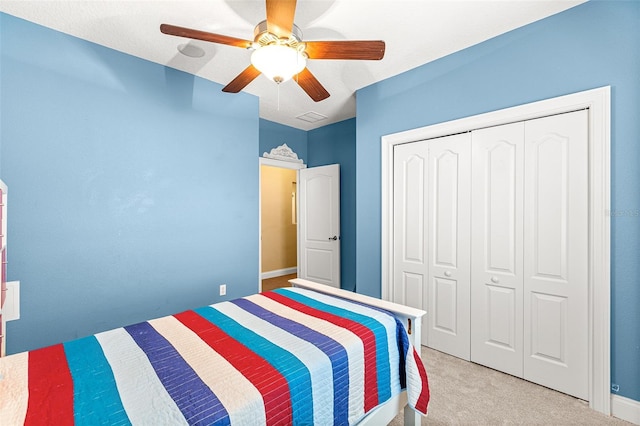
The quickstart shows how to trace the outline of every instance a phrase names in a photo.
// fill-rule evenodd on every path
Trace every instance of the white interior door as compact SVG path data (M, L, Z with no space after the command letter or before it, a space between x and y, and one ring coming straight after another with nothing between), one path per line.
M524 351L524 378L583 399L588 399L588 275L589 271L588 250L588 196L589 192L588 169L588 110L583 110L525 122L526 136L525 142L524 251L524 328L525 332Z
M427 308L427 346L467 360L470 359L470 198L471 172L471 133L465 133L430 140L428 144L428 215L428 278L427 285L429 302Z
M426 309L427 303L427 276L428 272L427 251L427 183L428 141L424 141L401 145L395 145L394 150L394 187L393 191L394 227L393 257L394 271L392 287L392 301L420 309ZM427 341L427 327L423 322L422 331L422 341L425 345Z
M520 122L477 130L472 133L472 227L471 249L472 253L471 268L471 361L520 377L523 375L523 217L524 123Z
M302 169L298 173L298 197L299 201L298 228L298 277L340 288L340 183L339 164Z

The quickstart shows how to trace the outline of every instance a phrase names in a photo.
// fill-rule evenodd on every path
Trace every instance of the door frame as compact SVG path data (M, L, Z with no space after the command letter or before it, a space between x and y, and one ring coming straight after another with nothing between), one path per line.
M259 179L258 180L259 190L258 205L259 213L258 246L259 250L258 273L258 292L262 292L262 210L261 205L262 195L261 182L262 184L261 167L266 166L274 167L297 170L307 168L307 165L303 163L293 162L268 158L259 157L258 172ZM296 237L298 246L299 243L299 233L298 231ZM298 212L296 208L296 215Z
M589 109L589 304L588 312L589 356L589 407L606 415L611 414L610 374L610 189L610 85L594 89L499 110L383 136L381 140L381 277L382 299L389 300L393 292L393 150L395 145L419 141L494 126L533 119L584 109Z

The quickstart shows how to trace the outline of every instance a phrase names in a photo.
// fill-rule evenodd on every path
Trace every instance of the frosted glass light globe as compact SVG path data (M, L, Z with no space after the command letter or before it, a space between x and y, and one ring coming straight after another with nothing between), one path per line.
M306 59L304 54L293 48L285 45L275 44L260 47L252 53L251 58L252 65L268 78L279 84L290 79L301 71L306 67Z

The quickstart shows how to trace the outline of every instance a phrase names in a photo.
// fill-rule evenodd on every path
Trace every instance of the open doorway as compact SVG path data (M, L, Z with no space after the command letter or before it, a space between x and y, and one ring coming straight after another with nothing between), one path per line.
M266 291L289 285L287 280L297 277L297 222L296 189L297 181L296 170L266 165L260 165L261 181L261 270L262 290Z
M297 170L306 167L304 164L260 158L260 258L259 291L265 291L289 285L288 280L296 277L298 268L297 261L297 248L298 244L297 225Z
M340 177L338 164L308 168L285 144L259 159L259 268L258 291L263 291L263 280L279 277L285 277L277 280L280 284L289 285L288 280L294 277L303 278L340 288ZM280 286L272 281L267 284Z

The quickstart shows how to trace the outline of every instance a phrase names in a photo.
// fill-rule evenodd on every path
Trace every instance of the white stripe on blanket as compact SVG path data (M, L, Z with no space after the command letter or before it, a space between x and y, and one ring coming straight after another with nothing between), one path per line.
M162 424L187 425L187 422L179 409L157 376L146 355L125 329L119 328L110 331L99 333L95 335L112 370L122 403L131 422L136 425L157 425Z
M244 425L266 425L266 419L264 403L260 393L249 380L223 357L216 352L196 334L174 317L170 316L148 321L154 328L168 340L204 382L220 400L230 414L231 424Z
M215 309L233 319L246 328L253 331L262 336L268 336L270 342L284 349L300 359L305 366L317 364L317 359L322 359L322 369L313 369L309 370L311 378L314 420L314 425L333 425L333 393L331 388L332 380L332 373L331 364L327 355L314 345L264 320L253 315L234 304L229 302L223 302L215 305ZM326 390L320 393L320 389Z
M4 358L2 363L0 363L0 418L4 424L11 425L19 425L23 424L25 419L27 410L28 380L28 353L25 352Z
M327 321L308 315L279 303L269 298L258 294L245 297L260 306L281 316L302 324L315 331L324 335L329 336L345 348L352 348L347 350L349 378L349 412L348 419L350 424L361 418L364 414L364 363L360 362L354 362L354 360L362 360L364 357L364 347L361 340L354 334L348 330L337 326Z
M332 306L347 310L376 319L385 327L388 341L390 375L392 377L399 377L399 352L393 348L397 348L396 327L395 319L387 313L378 311L369 307L361 305L341 299L299 288L292 288L292 290ZM391 392L392 396L401 392L399 381L391 380L392 387Z

